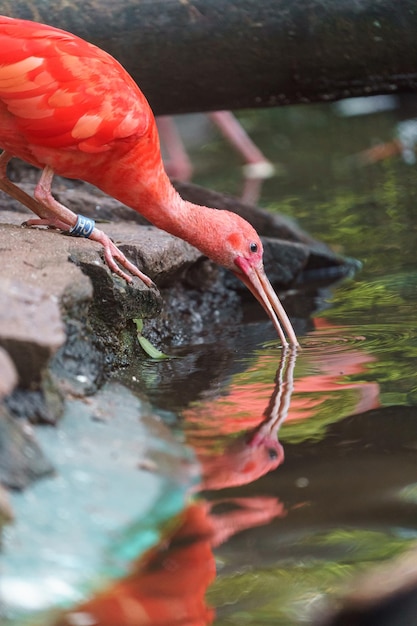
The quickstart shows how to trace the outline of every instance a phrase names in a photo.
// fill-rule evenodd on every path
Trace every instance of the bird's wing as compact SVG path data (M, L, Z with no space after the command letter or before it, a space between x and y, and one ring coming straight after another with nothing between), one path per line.
M100 49L69 33L44 25L0 16L0 101L13 118L14 123L29 143L47 148L70 149L93 153L107 151L117 143L139 138L146 133L153 117L147 101L133 80L116 60Z

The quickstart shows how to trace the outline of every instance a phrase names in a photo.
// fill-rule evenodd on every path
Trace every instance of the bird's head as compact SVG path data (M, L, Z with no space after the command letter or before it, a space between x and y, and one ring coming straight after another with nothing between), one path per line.
M205 228L200 229L200 240L196 246L215 262L232 271L248 288L261 304L273 323L279 335L283 345L288 345L288 341L292 345L298 346L298 341L287 315L265 273L263 265L263 248L262 243L255 229L246 221L235 213L224 211L216 211L215 218L211 209L212 214L205 224ZM288 338L287 342L284 331Z

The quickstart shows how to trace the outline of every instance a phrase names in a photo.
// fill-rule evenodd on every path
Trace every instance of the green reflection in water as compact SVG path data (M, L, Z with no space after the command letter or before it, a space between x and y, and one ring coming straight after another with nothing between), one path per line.
M297 543L297 550L304 549L302 556L287 560L267 569L255 565L245 572L226 575L220 574L208 594L208 601L217 607L216 626L224 626L248 624L259 626L263 624L289 626L301 623L310 623L311 618L329 602L334 601L356 575L381 561L402 554L411 544L411 540L383 533L357 529L347 530L335 529L327 533L313 534Z
M310 105L241 113L240 119L264 154L277 166L277 176L265 181L259 203L266 208L291 216L312 234L325 241L343 253L361 259L365 264L362 276L392 272L392 268L415 266L415 258L417 203L417 168L404 164L398 156L367 167L360 167L351 157L379 142L391 140L395 130L396 112L352 118L339 117L331 105ZM239 194L241 187L241 162L223 140L218 139L192 155L197 160L195 181L219 190Z
M364 268L352 279L335 286L329 293L329 307L317 315L317 329L303 340L304 350L297 362L292 409L301 398L307 406L314 404L314 413L307 419L291 420L291 411L279 434L283 444L322 439L327 425L355 412L359 389L377 390L376 401L381 405L412 405L417 403L415 368L417 353L417 272L415 251L417 246L417 168L403 163L400 157L394 157L367 167L359 167L353 156L377 143L392 140L400 114L396 111L355 118L340 118L332 106L314 105L241 113L240 118L256 143L277 167L277 176L265 182L259 204L269 210L291 216L304 229L340 253L361 260ZM308 515L304 527L307 538L296 537L290 547L279 554L271 566L249 560L244 572L227 560L220 563L219 576L209 593L209 598L217 610L216 626L253 624L284 625L307 623L313 612L345 589L352 577L377 562L395 557L406 549L410 541L389 530L385 533L361 528L348 530L338 529L318 534L308 528ZM242 184L239 160L220 138L199 155L205 165L194 180L204 185L238 195ZM332 364L334 371L342 372L331 391L305 386L297 392L297 383L319 374L328 352L341 358ZM273 365L260 360L255 372L245 372L247 383L273 378ZM415 483L402 489L401 498L414 504L416 496ZM343 358L358 355L358 367L347 371ZM333 503L324 499L324 516ZM248 554L253 558L254 551L247 546ZM390 528L392 521L380 519ZM372 462L367 469L373 471Z

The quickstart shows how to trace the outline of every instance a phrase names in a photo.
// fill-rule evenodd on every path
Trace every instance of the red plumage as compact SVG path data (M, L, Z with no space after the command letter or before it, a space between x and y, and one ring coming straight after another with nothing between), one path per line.
M8 149L7 140L16 155L40 167L44 166L47 153L44 148L52 148L52 165L57 173L68 174L60 171L58 152L70 151L74 163L78 154L108 152L114 150L123 152L149 132L154 123L153 116L146 99L131 77L115 59L102 50L69 33L43 25L0 16L0 135L4 149ZM86 162L82 159L83 168Z
M251 225L236 214L198 206L183 200L171 185L163 167L154 117L145 97L131 77L116 60L104 51L70 33L45 25L0 16L0 145L4 150L0 158L0 188L22 202L37 214L39 219L28 220L28 225L46 225L69 231L78 223L76 215L52 196L51 185L54 173L88 181L139 212L156 225L194 245L210 258L233 271L256 296L271 318L283 343L288 343L279 323L280 319L292 344L297 345L297 340L291 325L263 270L261 241ZM6 166L11 157L18 157L44 171L32 199L6 178ZM111 269L127 280L132 280L118 265L150 285L152 281L130 262L102 231L95 228L88 237L103 244L106 261Z

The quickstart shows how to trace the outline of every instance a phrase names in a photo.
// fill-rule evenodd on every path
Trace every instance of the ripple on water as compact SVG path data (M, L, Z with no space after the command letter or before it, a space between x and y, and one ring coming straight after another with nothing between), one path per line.
M417 341L417 328L400 326L394 323L389 323L383 324L379 323L371 324L357 326L353 325L337 326L316 329L301 339L301 345L303 349L313 352L320 351L324 348L331 352L348 351L357 348L375 353L401 349L404 346L409 345Z

